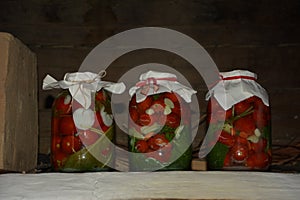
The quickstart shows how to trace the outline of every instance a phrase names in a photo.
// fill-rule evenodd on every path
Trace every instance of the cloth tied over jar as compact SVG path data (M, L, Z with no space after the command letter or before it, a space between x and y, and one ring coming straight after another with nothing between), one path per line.
M254 73L246 70L235 70L228 72L220 72L220 80L213 88L209 90L206 96L206 100L208 100L212 97L214 97L222 107L225 111L226 110L230 109L233 105L246 99L253 96L256 96L262 99L263 103L267 106L269 106L269 101L267 93L263 87L256 82L258 76ZM224 94L224 90L226 91Z
M188 87L183 85L177 81L177 76L171 73L163 72L152 71L148 71L148 72L141 74L139 80L140 80L136 85L131 88L130 87L129 93L132 97L135 93L136 95L136 102L139 103L145 100L147 96L151 95L158 94L165 92L174 92L176 93L184 99L187 103L191 103L191 96L197 92L191 88Z
M103 88L104 89L115 94L122 94L125 90L125 84L121 82L122 83L116 83L104 81L101 81L101 78L105 76L105 72L101 73L103 75L90 72L77 72L73 73L66 73L63 80L58 81L49 75L46 76L43 81L43 90L47 90L57 88L68 89L72 97L87 110L91 104L92 93L98 91Z

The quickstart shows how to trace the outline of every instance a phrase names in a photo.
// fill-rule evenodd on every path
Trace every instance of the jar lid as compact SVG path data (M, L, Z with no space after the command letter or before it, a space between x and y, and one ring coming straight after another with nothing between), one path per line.
M267 93L265 89L260 85L256 81L258 76L254 73L246 70L235 70L233 71L220 73L220 81L211 89L209 91L206 95L206 100L208 100L212 97L214 97L222 107L225 110L227 110L237 103L242 101L253 96L256 96L262 99L263 103L267 106L269 106L269 102Z
M87 110L90 107L92 99L92 92L98 91L102 88L106 90L116 94L122 94L125 90L125 84L121 82L122 83L114 83L100 80L103 76L99 73L100 74L96 74L91 72L77 72L73 73L66 73L63 80L58 81L49 75L46 76L43 80L43 90L47 90L55 88L60 88L69 90L72 97Z
M187 103L190 103L193 94L196 94L196 91L182 84L177 81L177 76L174 74L165 72L151 71L151 70L147 72L140 75L139 80L140 78L140 81L136 83L136 85L131 88L130 87L129 93L132 97L135 93L136 95L136 101L137 103L141 102L145 100L147 96L151 95L158 94L165 92L173 92L177 94L183 98Z
M242 79L257 80L257 75L255 73L245 70L232 70L234 71L225 72L221 72L220 75L221 79L224 80Z

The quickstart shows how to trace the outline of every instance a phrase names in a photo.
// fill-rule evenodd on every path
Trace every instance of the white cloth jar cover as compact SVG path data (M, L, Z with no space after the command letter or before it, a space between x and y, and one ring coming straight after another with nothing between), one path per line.
M208 100L212 97L214 97L222 107L225 111L226 110L230 109L233 105L246 99L253 96L256 96L262 99L263 103L267 106L269 106L269 102L268 95L265 89L255 81L258 79L256 74L246 70L235 70L233 71L220 73L221 80L211 89L209 91L206 96L206 100ZM225 95L223 94L225 89Z
M49 75L46 76L43 81L43 90L47 90L55 88L68 89L72 97L87 110L91 106L91 100L92 92L96 92L103 88L104 89L115 94L122 94L125 90L125 84L121 82L122 83L114 83L105 81L101 81L101 75L90 72L77 72L73 73L66 73L63 80L58 81Z
M134 87L130 88L129 93L132 97L135 93L136 95L136 99L137 103L141 102L145 100L147 96L167 92L173 92L177 94L183 98L187 103L191 103L191 98L193 94L196 94L196 91L191 88L188 87L183 85L177 81L177 78L175 74L165 72L149 71L140 75L140 80Z

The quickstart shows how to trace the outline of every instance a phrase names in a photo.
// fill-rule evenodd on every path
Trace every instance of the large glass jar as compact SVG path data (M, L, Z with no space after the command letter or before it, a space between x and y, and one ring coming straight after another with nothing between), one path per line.
M191 145L192 141L191 126L191 112L190 105L186 100L182 98L183 93L180 94L170 90L172 83L177 85L173 87L182 88L184 87L172 79L172 74L162 74L159 72L148 71L150 72L141 75L145 80L138 83L129 103L129 151L133 153L130 154L130 170L135 171L175 170L189 170L192 157L192 149ZM196 92L191 89L188 89L190 95ZM170 88L162 86L167 84ZM138 96L142 98L138 102Z
M218 137L217 142L207 157L209 169L238 170L254 170L263 171L268 170L271 164L271 137L270 110L267 92L256 82L256 75L248 71L236 70L231 72L221 73L222 83L211 89L209 93L208 114L208 125L217 129L221 127L221 132ZM223 84L225 90L225 94L218 93L221 84Z
M85 109L77 102L73 99L68 90L65 90L55 99L52 110L51 149L51 158L53 169L54 171L71 172L102 171L108 171L113 161L113 154L110 141L113 141L114 135L114 123L111 112L110 103L110 98L105 91L102 89L96 93L92 93L93 100L89 109Z

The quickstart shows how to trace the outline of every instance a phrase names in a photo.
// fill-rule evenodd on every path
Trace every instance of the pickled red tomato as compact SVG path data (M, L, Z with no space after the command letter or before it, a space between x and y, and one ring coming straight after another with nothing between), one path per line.
M229 148L229 150L224 159L224 166L228 167L233 165L236 161L236 163L240 163L245 161L249 154L249 142L248 140L237 135L233 136L225 132L222 132L218 142L219 142L228 146Z
M248 157L248 153L249 151L248 146L242 144L238 144L238 145L233 146L230 152L231 152L232 156L233 159L238 162L243 161Z
M147 152L149 147L148 148L148 144L147 142L143 140L140 140L136 142L135 147L136 150L141 153L145 153Z
M73 116L71 115L66 115L68 116L63 116L65 117L60 118L59 125L59 132L63 135L74 135L77 131L75 124L73 120Z
M143 112L144 114L149 107L150 109L150 107L152 104L153 99L152 96L147 96L145 100L141 102L136 104L137 108L137 110L138 112L143 114Z
M232 117L232 108L228 110L227 110L225 114L225 120L226 120Z
M52 136L51 141L51 151L53 152L60 151L61 149L61 137L59 136Z
M260 138L258 142L256 143L251 142L251 149L255 152L261 152L265 151L265 150L267 146L267 140L264 138Z
M53 117L51 121L51 128L52 134L56 136L57 134L58 136L60 132L59 131L59 125L60 119L57 117Z
M257 106L254 108L253 117L254 121L255 119L256 125L259 129L262 129L264 127L268 126L268 125L270 121L270 112L268 107L264 105L259 105L261 106Z
M240 144L244 145L249 146L249 141L245 138L241 137L237 135L235 137L236 142L234 143L238 145L239 144Z
M106 93L102 90L101 90L97 92L95 96L96 101L105 102L107 101L107 97Z
M53 107L55 108L55 112L59 113L60 115L64 115L71 114L72 110L72 99L71 95L68 94L68 93L64 93L58 97L54 102Z
M172 113L176 114L177 116L181 116L181 108L180 106L176 106L172 109ZM188 110L183 108L182 110L185 111L186 111L186 116L190 116L188 112Z
M173 113L169 113L171 114L167 115L166 121L166 125L172 128L175 128L179 126L180 124L180 117L177 115Z
M162 97L164 98L168 98L169 99L175 104L180 104L179 100L180 101L182 101L181 97L178 95L172 92L173 93L169 92L165 92L167 93L164 93Z
M140 153L147 153L147 156L150 157L154 158L159 161L163 162L167 162L170 157L172 146L167 139L166 139L164 134L157 134L153 136L146 141L144 140L138 140L135 144L135 149Z
M262 129L264 127L268 126L268 118L267 114L257 110L254 110L253 115L253 119L254 119L256 123L256 127L260 129Z
M158 148L160 149L154 151L150 149L149 149L147 154L146 155L146 156L151 157L163 163L168 162L169 162L170 159L172 154L172 145L169 143L166 144L166 145L161 148Z
M99 134L93 131L89 130L84 130L86 131L80 131L78 135L83 145L88 146L94 144L99 138L100 137Z
M149 125L151 121L150 116L149 117L146 113L146 110L151 106L152 98L153 97L148 97L143 101L139 103L136 102L136 96L134 95L131 100L129 104L129 109L130 119L133 124L138 124L136 125L144 126Z
M56 152L54 153L56 154L52 154L52 164L54 169L57 170L64 166L65 162L67 159L68 155L66 153L59 151L58 151Z
M139 118L139 113L138 113L136 108L132 107L129 107L130 120L133 122L137 122Z
M238 131L248 133L246 134L250 135L254 134L254 131L256 128L255 122L251 115L250 115L243 117L239 119L234 122L234 129Z
M235 137L228 133L224 131L222 131L219 137L218 142L219 142L229 147L232 147L235 143L235 139L236 141Z
M150 138L147 142L147 143L150 148L150 149L155 151L161 148L162 148L168 144L169 142L166 138L164 134L156 134L156 135Z
M166 105L167 107L166 100L172 102L171 108L172 112L173 113L179 116L181 115L181 111L184 110L185 110L184 107L186 103L180 96L175 93L165 92L167 93L163 93L156 102L157 103L161 105L164 109Z
M226 167L233 165L232 164L231 159L232 161L231 157L232 159L232 156L230 152L228 153L227 153L225 157L223 166Z
M62 151L68 154L72 154L72 153L76 152L81 149L82 144L81 143L81 139L80 141L79 137L71 136L64 136L62 139L61 143Z
M234 105L234 110L236 115L242 114L243 113L248 110L252 106L251 103L245 100L243 101L242 101Z
M254 96L247 99L245 100L248 102L252 104L254 108L253 113L252 115L257 127L261 129L262 128L269 125L270 117L270 111L269 107L265 105L261 99L255 96Z
M270 158L268 154L264 152L259 152L261 153L251 153L249 157L248 156L246 165L251 168L256 169L262 169L268 167L270 163Z
M100 112L96 112L96 116L95 114L96 119L93 126L94 128L102 130L104 133L109 129L109 127L105 125L101 115Z
M138 124L142 126L148 126L152 124L153 122L153 121L150 115L144 113L140 115L138 120Z

